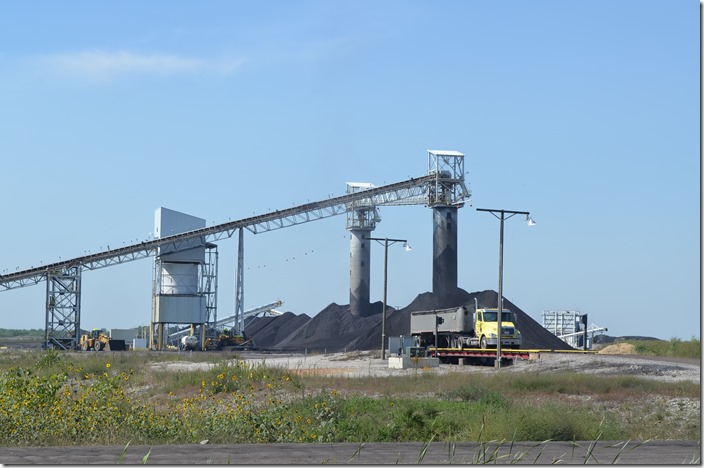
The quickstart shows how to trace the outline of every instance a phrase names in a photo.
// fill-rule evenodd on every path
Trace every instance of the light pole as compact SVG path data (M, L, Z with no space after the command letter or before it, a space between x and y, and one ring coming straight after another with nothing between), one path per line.
M387 303L387 276L388 254L388 246L398 242L403 242L406 251L412 250L405 239L375 238L368 237L367 240L373 240L383 244L385 249L384 260L384 278L383 299L382 322L382 360L385 360L385 350L386 346L385 343L386 339L385 330L386 313Z
M503 254L504 232L504 220L508 219L517 214L521 214L525 215L529 226L532 226L536 224L530 216L529 212L503 210L482 209L477 207L477 211L489 212L500 220L500 238L499 261L498 299L497 328L497 347L495 368L501 368L501 350L502 330L503 294L502 290L503 276ZM505 216L507 214L510 216Z

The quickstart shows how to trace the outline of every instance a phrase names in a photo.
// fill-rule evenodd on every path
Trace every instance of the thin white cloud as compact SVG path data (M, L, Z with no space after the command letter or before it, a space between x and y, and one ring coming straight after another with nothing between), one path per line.
M39 57L39 61L42 65L62 74L93 80L105 80L127 75L167 75L203 72L223 74L230 74L236 72L241 66L244 61L240 59L230 60L221 59L215 60L210 60L166 54L141 54L124 51L112 52L96 50L65 53Z

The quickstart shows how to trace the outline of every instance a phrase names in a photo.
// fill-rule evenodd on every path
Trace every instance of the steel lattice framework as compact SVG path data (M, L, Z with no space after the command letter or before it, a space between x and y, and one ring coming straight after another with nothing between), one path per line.
M63 270L55 270L47 273L46 306L46 313L45 344L61 349L77 348L80 335L80 308L81 274L79 267L70 267Z
M207 243L230 237L241 227L256 234L330 217L344 213L357 202L378 206L402 204L404 200L415 199L416 203L426 203L429 184L436 185L440 173L436 173L362 191L272 212L156 239L144 241L139 243L16 272L0 276L0 291L38 284L47 279L49 272L62 271L78 267L82 269L93 270L157 255L160 248L160 253L167 253L201 246ZM470 193L465 189L466 195Z
M246 229L255 234L305 223L342 214L361 206L384 206L438 203L435 199L439 187L447 188L457 193L455 200L464 201L472 197L462 178L458 178L438 165L430 169L428 175L365 190L264 214L137 243L42 266L0 275L0 291L35 285L46 280L51 287L47 289L47 330L46 345L50 344L56 331L65 331L74 343L80 330L80 277L83 270L94 270L162 254L198 247L232 236L239 230ZM63 309L57 309L56 305L50 303L50 299L61 285L57 278L69 275L73 287L72 302Z

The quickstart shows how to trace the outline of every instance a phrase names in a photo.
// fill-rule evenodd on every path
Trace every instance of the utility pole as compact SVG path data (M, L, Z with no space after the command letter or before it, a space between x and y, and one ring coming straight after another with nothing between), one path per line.
M368 237L367 240L373 240L381 243L382 241L385 249L384 258L384 275L383 298L382 323L382 337L381 335L382 344L381 348L383 361L386 357L386 336L385 327L387 303L387 277L388 255L388 246L398 242L403 242L407 252L412 249L408 245L407 240L403 239L375 238Z

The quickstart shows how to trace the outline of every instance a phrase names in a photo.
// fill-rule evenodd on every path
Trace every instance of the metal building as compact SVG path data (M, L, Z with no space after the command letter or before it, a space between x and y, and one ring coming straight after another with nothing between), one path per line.
M601 327L593 324L587 328L587 323L588 315L575 310L543 310L543 327L574 348L588 349L592 349L594 334L608 331L607 327Z

